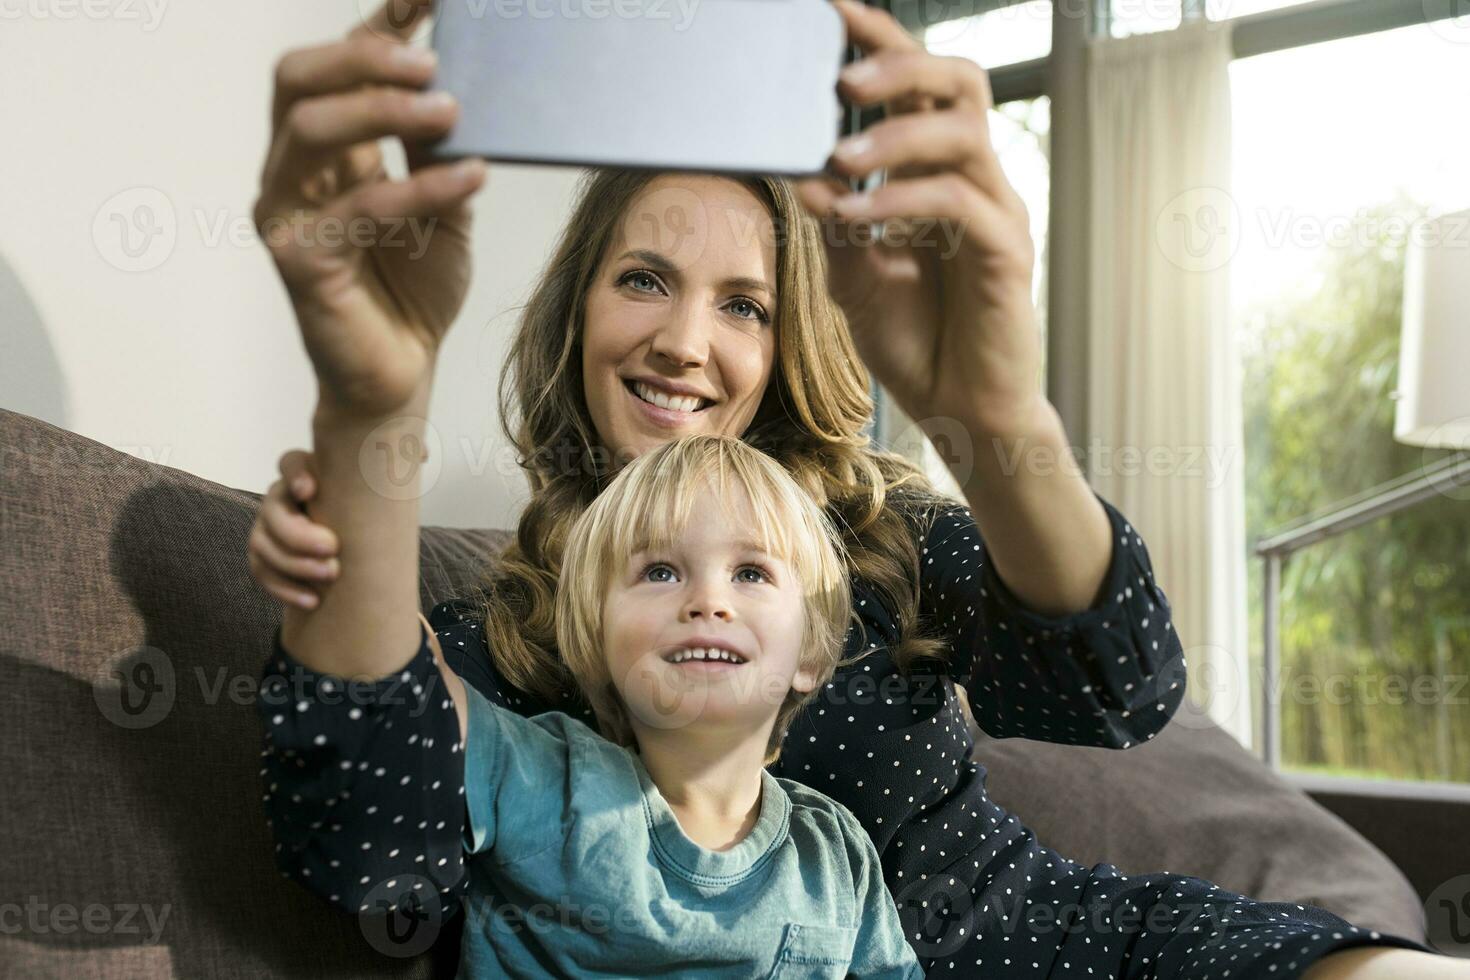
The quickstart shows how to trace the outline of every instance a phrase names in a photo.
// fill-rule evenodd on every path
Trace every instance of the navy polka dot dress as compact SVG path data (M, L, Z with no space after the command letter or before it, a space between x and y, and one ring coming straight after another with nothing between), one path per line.
M965 685L977 723L990 735L1124 749L1155 737L1185 695L1184 656L1141 538L1114 506L1099 497L1112 523L1114 548L1104 587L1093 608L1065 617L1042 617L1021 604L995 574L969 509L956 502L919 521L922 618L952 642L952 659L899 674L887 650L898 641L895 616L875 589L855 579L852 597L863 627L849 632L847 654L871 653L838 672L791 727L771 773L804 782L849 807L872 836L908 938L930 977L1292 978L1329 951L1363 944L1429 949L1410 939L1368 931L1314 906L1257 902L1196 878L1166 872L1127 876L1108 863L1087 867L1064 859L989 798L954 684ZM452 920L464 887L464 760L455 713L426 641L401 673L373 684L352 684L305 669L280 646L279 632L262 680L264 801L281 871L344 910L365 915L396 907L411 881L411 897ZM488 699L525 715L561 709L597 726L581 699L548 705L505 684L492 665L472 598L442 602L429 617L449 666Z

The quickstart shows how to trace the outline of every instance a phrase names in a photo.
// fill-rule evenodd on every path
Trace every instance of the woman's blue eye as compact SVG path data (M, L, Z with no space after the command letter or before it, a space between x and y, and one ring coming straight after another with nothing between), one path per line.
M750 307L754 312L754 318L762 323L769 323L769 317L762 308L753 302L742 297L733 301L732 306L736 304L743 304ZM748 316L741 319L753 319Z
M770 317L759 304L745 297L738 297L729 305L742 305L747 306L754 312L749 315L736 314L740 319L755 320L765 324L770 322ZM639 279L657 282L656 277L646 270L632 270L621 277L618 281L619 285L630 284ZM635 291L649 291L635 286Z
M641 270L635 270L626 274L619 280L619 284L630 283L635 279L653 280L653 276L648 272Z

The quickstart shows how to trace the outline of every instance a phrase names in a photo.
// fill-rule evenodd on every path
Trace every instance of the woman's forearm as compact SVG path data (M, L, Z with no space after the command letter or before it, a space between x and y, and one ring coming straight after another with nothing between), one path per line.
M332 529L339 539L340 576L323 592L319 607L309 611L287 606L283 615L282 646L313 671L351 678L381 678L402 669L419 649L419 497L429 386L427 378L419 393L391 418L366 419L339 412L324 401L313 416L313 432L319 487L308 511L311 519Z
M1062 616L1089 609L1102 583L1112 558L1111 523L1074 461L1061 420L1052 405L1039 395L1027 416L1003 427L993 427L974 420L966 421L974 443L974 465L962 487L999 577L1020 601L1041 614Z

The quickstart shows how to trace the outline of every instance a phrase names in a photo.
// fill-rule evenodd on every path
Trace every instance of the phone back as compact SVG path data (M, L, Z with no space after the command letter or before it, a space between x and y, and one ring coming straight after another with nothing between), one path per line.
M441 61L433 87L450 91L461 101L460 122L433 150L440 159L474 155L496 160L579 165L613 165L657 169L809 175L822 170L837 140L842 111L835 88L846 45L841 18L828 0L439 0L432 36Z

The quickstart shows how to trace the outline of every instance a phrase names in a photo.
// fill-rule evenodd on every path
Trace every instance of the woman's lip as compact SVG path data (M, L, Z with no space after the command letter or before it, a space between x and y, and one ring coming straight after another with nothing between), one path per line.
M632 381L624 380L623 387L628 396L642 409L646 418L656 425L665 428L678 428L686 425L711 407L709 405L697 412L684 412L661 408L640 398L634 391Z

